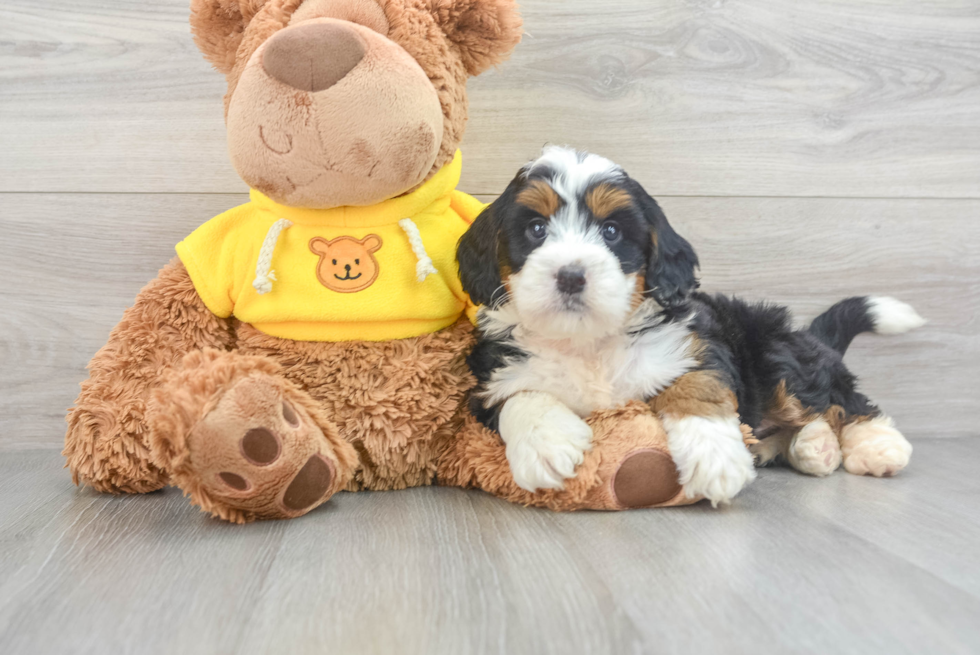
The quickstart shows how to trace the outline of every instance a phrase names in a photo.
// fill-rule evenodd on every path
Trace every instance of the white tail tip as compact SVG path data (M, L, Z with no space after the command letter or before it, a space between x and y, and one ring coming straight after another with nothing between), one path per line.
M867 297L868 305L868 310L874 324L874 332L883 335L901 334L924 325L926 321L908 304L891 297L879 296L871 296Z

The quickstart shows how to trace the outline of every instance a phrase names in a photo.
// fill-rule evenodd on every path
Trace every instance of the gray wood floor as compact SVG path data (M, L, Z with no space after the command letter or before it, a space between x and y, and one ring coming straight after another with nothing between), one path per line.
M205 64L189 37L187 0L4 0L0 5L0 530L0 653L407 652L411 653L834 652L980 652L980 436L976 423L980 382L980 7L976 0L616 0L523 0L527 34L511 61L473 82L462 188L489 200L546 141L591 149L619 161L656 196L702 257L704 287L787 303L803 321L845 294L892 294L913 303L931 323L912 334L891 338L859 337L847 355L865 390L894 416L916 447L910 470L894 480L861 479L841 473L816 481L784 469L766 470L731 508L565 515L514 507L477 492L442 489L340 496L302 520L235 527L204 518L175 491L120 499L73 489L61 461L64 418L88 361L139 289L171 257L173 245L201 222L244 200L244 186L229 165L222 121L223 80Z
M4 653L555 653L975 653L980 651L980 438L918 439L912 467L896 479L878 480L841 473L816 481L786 469L769 469L728 509L703 506L649 512L558 514L514 506L480 492L438 488L342 495L300 520L232 526L204 517L174 490L138 497L113 497L71 489L56 451L7 452L0 463L0 650Z

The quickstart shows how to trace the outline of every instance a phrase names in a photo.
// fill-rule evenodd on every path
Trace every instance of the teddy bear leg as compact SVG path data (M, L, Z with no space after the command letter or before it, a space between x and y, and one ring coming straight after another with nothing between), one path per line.
M282 376L279 365L265 357L207 350L190 353L154 393L149 407L150 445L157 464L170 473L172 482L190 496L192 503L219 518L238 523L261 519L298 517L320 505L348 483L357 465L357 453L339 434L308 393Z
M482 489L512 502L562 511L586 509L601 510L617 510L645 507L664 507L695 503L699 498L685 497L667 443L667 437L660 423L647 406L641 403L632 403L623 408L598 412L587 420L593 430L593 447L584 453L584 460L576 469L574 477L565 480L563 489L530 491L520 488L514 481L506 455L506 448L499 436L468 416L456 440L440 460L439 478L441 483Z
M202 348L229 349L234 339L229 319L221 319L209 311L195 291L187 270L175 257L138 295L104 345L88 364L89 378L82 383L80 393L68 414L64 455L74 483L88 485L101 492L146 493L162 488L168 484L168 473L153 461L147 439L146 404L151 392L160 382L165 372L186 353Z

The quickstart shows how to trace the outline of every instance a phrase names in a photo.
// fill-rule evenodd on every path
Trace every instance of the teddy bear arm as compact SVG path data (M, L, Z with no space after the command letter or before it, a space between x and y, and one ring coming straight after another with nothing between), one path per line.
M148 445L148 433L145 415L149 394L159 382L164 371L173 366L189 351L208 347L226 351L233 345L234 335L230 319L219 318L209 311L195 290L188 273L179 259L175 258L139 294L103 346L88 364L89 378L81 384L81 392L68 414L64 453L75 484L87 484L102 492L144 493L160 488L167 483L167 473L153 462Z

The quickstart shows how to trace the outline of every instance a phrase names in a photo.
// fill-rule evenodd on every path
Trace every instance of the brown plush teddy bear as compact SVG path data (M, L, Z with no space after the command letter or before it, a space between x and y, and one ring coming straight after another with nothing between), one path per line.
M479 487L515 502L559 509L608 509L685 503L662 428L647 406L640 404L593 415L594 444L563 489L531 493L514 484L501 441L467 415L465 396L474 383L464 361L472 340L472 310L458 280L454 245L483 206L456 190L462 158L457 151L467 117L466 80L505 59L521 37L521 20L511 0L192 0L192 26L199 48L227 78L226 120L232 163L252 189L250 202L210 220L176 246L178 254L141 293L90 364L90 376L68 417L65 453L75 481L105 492L144 493L174 483L205 511L232 522L301 516L340 490L397 489L434 483Z

